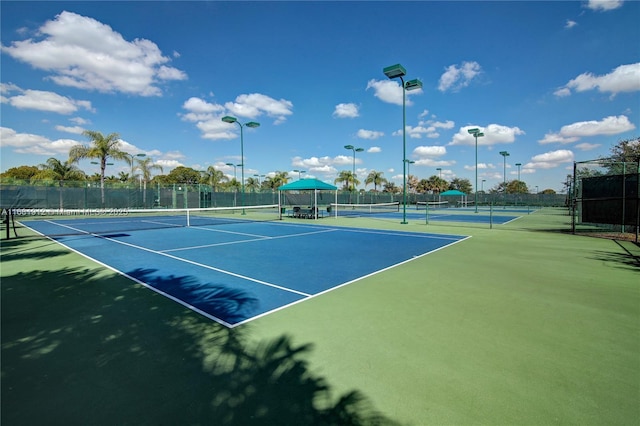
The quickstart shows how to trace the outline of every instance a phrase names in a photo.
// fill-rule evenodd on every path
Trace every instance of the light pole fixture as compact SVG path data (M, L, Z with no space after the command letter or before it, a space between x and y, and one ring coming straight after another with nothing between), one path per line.
M517 172L518 177L518 181L520 181L520 168L522 165L521 163L517 163L515 164L518 168L518 174Z
M226 163L225 164L225 165L234 167L234 178L237 182L237 178L236 167L242 166L242 164Z
M435 168L437 169L435 170L439 172L439 177L441 180L442 176L441 178L442 172L442 168Z
M306 171L304 170L299 170L295 169L297 170L293 170L293 172L297 172L298 174L298 180L301 180L301 175L302 173L306 173Z
M400 78L403 91L403 106L402 110L403 114L403 124L402 128L403 134L403 211L403 219L401 224L407 224L406 215L407 196L406 179L406 167L407 169L406 156L406 90L414 90L422 88L422 83L420 80L416 79L405 82L403 78L406 74L406 69L399 64L395 65L389 66L383 69L383 72L389 79Z
M409 180L410 176L410 166L411 164L415 164L415 161L411 160L405 159L405 161L407 165L407 177Z
M258 184L260 185L261 183L260 178L263 178L267 175L261 174L263 175L259 174L254 174L253 176L258 178Z
M134 158L137 157L146 157L146 155L145 153L133 154L125 153L128 157L130 159L131 169L131 177L133 180L134 168Z
M352 179L353 181L353 189L354 193L356 190L355 185L356 187L355 178L356 180L355 169L355 153L358 152L362 152L365 150L362 148L357 148L352 145L345 145L344 148L353 151L353 157L352 155L353 161Z
M484 185L484 181L485 182L487 181L484 179L482 179L481 184L481 192L485 193L484 192L484 188L483 190Z
M228 123L235 123L239 125L241 134L241 181L242 179L241 186L242 192L241 197L242 215L246 214L244 207L245 184L244 183L244 166L243 143L243 127L256 128L260 126L260 124L256 122L251 121L243 124L239 122L237 118L232 116L224 116L221 121Z
M468 133L474 136L475 140L475 178L474 197L475 213L478 213L477 187L478 181L478 137L483 137L484 133L477 128L471 128L473 129L468 129Z
M503 158L503 183L504 189L503 187L504 192L504 196L505 206L506 204L506 195L507 191L506 182L506 157L510 155L507 151L500 151L499 154L504 157Z

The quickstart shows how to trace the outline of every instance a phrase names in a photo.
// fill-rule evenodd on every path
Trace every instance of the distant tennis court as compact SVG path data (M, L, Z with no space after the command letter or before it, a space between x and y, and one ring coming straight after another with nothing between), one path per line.
M317 224L243 219L235 209L232 215L227 215L215 224L195 215L174 214L149 216L142 213L129 216L54 218L24 220L22 224L85 256L109 267L195 311L228 327L233 327L324 293L464 240L464 236L332 227L328 221ZM255 217L264 214L271 218L274 212L250 211L246 216Z
M532 210L525 206L508 208L483 206L478 208L477 214L473 207L455 207L446 202L420 202L411 205L407 205L406 210L399 202L390 202L388 203L364 204L338 204L332 203L330 211L332 215L343 217L369 217L383 219L394 219L399 220L405 217L409 220L426 222L430 221L443 222L455 222L481 224L490 224L502 225L517 219L523 215L529 214Z

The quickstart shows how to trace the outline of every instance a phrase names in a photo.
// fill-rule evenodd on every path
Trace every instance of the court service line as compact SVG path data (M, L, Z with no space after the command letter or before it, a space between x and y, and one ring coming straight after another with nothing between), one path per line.
M213 270L217 272L254 282L263 285L275 288L307 297L312 295L275 284L253 278L204 264L186 259L166 253L129 243L121 241L108 237L93 233L88 232L65 225L60 225L70 229L90 235L98 238L107 240L112 242L155 254L167 257L207 269Z
M260 238L244 240L219 243L215 243L204 245L185 247L172 249L160 250L159 252L163 253L196 249L221 246L227 245L249 243L259 241L271 240L287 238L293 238L301 236L305 236L335 231L335 229L330 229L326 230L303 233L278 236L273 237L267 236L256 236ZM238 235L247 235L249 234L238 233Z
M471 238L471 236L462 237L462 235L461 238L448 244L442 246L435 249L394 264L354 279L335 286L314 294L307 298L297 300L288 304L280 306L276 308L258 315L249 318L234 324L231 328L250 322L254 320L268 315L278 311L283 310L297 304L302 303L317 297L364 279L378 274L399 266L417 259L444 249Z

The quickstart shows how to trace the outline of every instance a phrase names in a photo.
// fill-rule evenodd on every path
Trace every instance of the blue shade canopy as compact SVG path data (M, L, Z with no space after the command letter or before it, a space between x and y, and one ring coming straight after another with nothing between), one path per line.
M449 190L438 194L441 196L463 196L468 195L458 190Z
M302 179L283 185L277 189L281 191L292 190L337 190L337 187L319 180L317 179Z

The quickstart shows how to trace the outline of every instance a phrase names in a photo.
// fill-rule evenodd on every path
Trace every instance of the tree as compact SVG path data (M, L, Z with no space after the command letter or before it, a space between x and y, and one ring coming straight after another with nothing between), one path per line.
M611 149L611 160L618 162L636 162L640 161L640 137L636 137L634 138L620 141L615 145Z
M172 170L167 176L167 183L179 184L197 184L201 178L200 172L191 168L182 166L178 166Z
M21 180L31 180L32 177L37 174L41 171L38 167L34 166L21 166L15 167L9 169L0 175L0 177L5 178L11 178Z
M469 194L473 192L473 187L471 183L468 179L454 178L449 185L449 189L454 190L458 190L464 193Z
M383 192L394 194L401 192L401 190L395 183L387 181L384 185Z
M260 188L260 185L258 179L252 177L248 177L250 178L247 178L245 188L251 191L252 192L254 192Z
M525 182L515 179L516 180L509 181L507 185L507 193L512 194L528 194L529 190Z
M343 183L343 190L351 191L355 190L355 186L357 186L360 182L353 174L351 171L341 171L338 177L333 182L337 184L339 183Z
M129 155L120 149L120 139L118 133L112 133L106 136L97 131L85 130L82 134L91 139L92 143L90 146L86 145L76 145L71 148L69 154L69 160L74 163L86 158L99 159L100 163L101 200L103 207L105 202L104 190L105 172L108 158L127 161Z
M119 180L124 183L125 181L126 183L129 179L129 174L125 172L121 171L119 173Z
M419 184L419 180L413 175L408 175L407 180L407 188L409 192L417 192L417 188Z
M427 179L427 182L425 187L427 191L430 191L434 193L440 193L446 191L449 187L449 183L445 180L435 175L433 175Z
M628 140L622 140L612 147L610 151L612 155L608 158L602 158L604 167L608 170L609 175L635 173L636 171L634 166L631 170L629 167L629 163L640 163L640 137L636 137Z
M35 175L32 179L36 180L47 179L51 179L58 182L59 190L59 208L63 210L63 204L62 187L64 186L64 182L68 180L85 180L86 176L84 172L78 169L70 159L63 162L55 158L52 157L47 160L45 164L41 166L42 170L39 174Z
M374 192L377 192L377 186L381 186L388 181L387 180L387 179L383 177L384 172L380 172L373 170L368 174L368 175L365 180L365 187L369 184L373 183L374 187Z
M269 189L274 190L287 183L289 179L288 172L284 172L276 171L274 176L267 177L263 183L263 186Z
M146 205L146 191L147 183L151 181L151 174L154 169L160 170L160 172L164 172L161 166L153 163L152 157L145 157L142 159L138 159L138 164L134 167L140 171L143 184L143 205Z
M206 181L212 188L215 193L217 188L221 186L222 182L223 183L229 180L222 170L215 169L213 166L209 166L205 173L205 177Z

